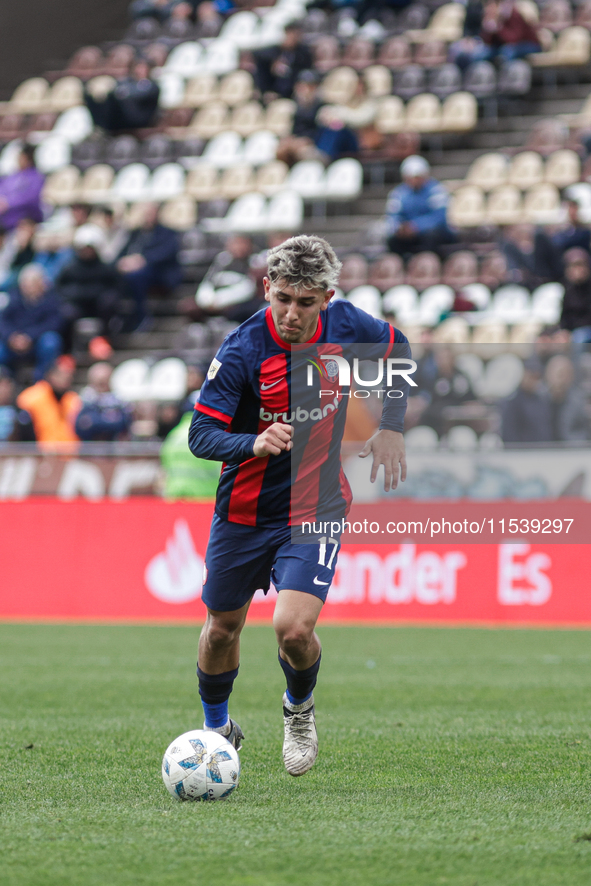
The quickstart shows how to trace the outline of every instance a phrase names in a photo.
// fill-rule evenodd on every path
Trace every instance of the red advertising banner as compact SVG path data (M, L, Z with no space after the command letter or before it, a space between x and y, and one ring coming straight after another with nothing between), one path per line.
M212 510L212 504L170 503L154 498L131 498L121 502L30 498L23 502L0 502L0 619L201 621L206 613L200 598L204 559ZM321 618L328 621L478 623L508 624L591 625L591 598L588 575L588 545L558 544L537 533L488 544L438 543L431 537L420 543L401 540L387 544L344 544L340 554L336 576ZM258 591L251 608L251 619L269 621L272 615L275 591L265 597ZM464 506L460 503L446 504L446 519L465 520ZM432 505L413 502L413 516L418 519L433 515ZM379 519L380 505L372 507L373 519ZM591 512L578 513L578 519L588 520Z

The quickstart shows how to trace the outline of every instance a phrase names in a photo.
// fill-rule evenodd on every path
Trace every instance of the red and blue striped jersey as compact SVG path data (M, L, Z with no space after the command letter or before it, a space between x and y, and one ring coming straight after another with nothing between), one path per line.
M340 463L340 447L344 429L347 400L343 399L318 420L298 423L294 437L304 441L298 457L294 451L263 457L254 457L252 447L256 437L275 421L293 422L298 419L292 398L292 346L284 342L276 332L270 307L258 312L226 337L211 365L197 403L190 434L190 446L195 455L215 458L215 447L202 446L207 435L199 432L215 420L214 432L220 437L219 428L224 428L237 445L224 450L240 454L233 458L225 456L216 499L216 512L221 519L250 526L290 525L296 508L299 520L317 517L310 510L323 488L323 515L329 506L332 515L345 514L350 506L351 493ZM360 343L384 345L383 356L388 356L395 344L408 347L406 336L384 321L376 319L345 300L332 300L320 314L316 333L304 347L326 345L325 351L338 354L340 345ZM385 426L402 431L405 403L397 405L398 417ZM299 503L292 500L296 489L306 489Z

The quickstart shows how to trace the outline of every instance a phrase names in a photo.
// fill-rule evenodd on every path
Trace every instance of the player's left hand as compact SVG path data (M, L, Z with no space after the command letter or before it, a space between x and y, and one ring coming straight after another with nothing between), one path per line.
M397 488L399 476L402 483L406 478L406 465L404 437L402 433L386 429L381 429L369 439L358 456L364 458L373 452L373 463L370 477L371 483L375 482L380 465L384 466L385 477L384 484L384 491L388 492Z

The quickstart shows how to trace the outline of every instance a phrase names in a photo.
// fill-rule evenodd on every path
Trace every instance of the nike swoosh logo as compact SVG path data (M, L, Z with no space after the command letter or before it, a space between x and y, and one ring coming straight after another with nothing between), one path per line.
M282 381L283 381L283 377L274 382L269 384L263 383L261 383L261 391L265 391L273 387Z
M330 583L328 582L321 581L317 578L319 577L315 577L313 581L313 584L322 586L323 585L327 585Z

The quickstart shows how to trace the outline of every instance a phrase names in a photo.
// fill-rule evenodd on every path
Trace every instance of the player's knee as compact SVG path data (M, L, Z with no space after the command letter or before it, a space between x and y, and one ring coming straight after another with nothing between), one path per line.
M313 626L309 628L306 624L277 625L275 628L278 642L281 649L289 656L296 655L306 650L309 645L313 631Z
M233 644L240 635L241 624L230 620L222 620L209 617L207 625L207 640L211 648L218 649L224 649Z

